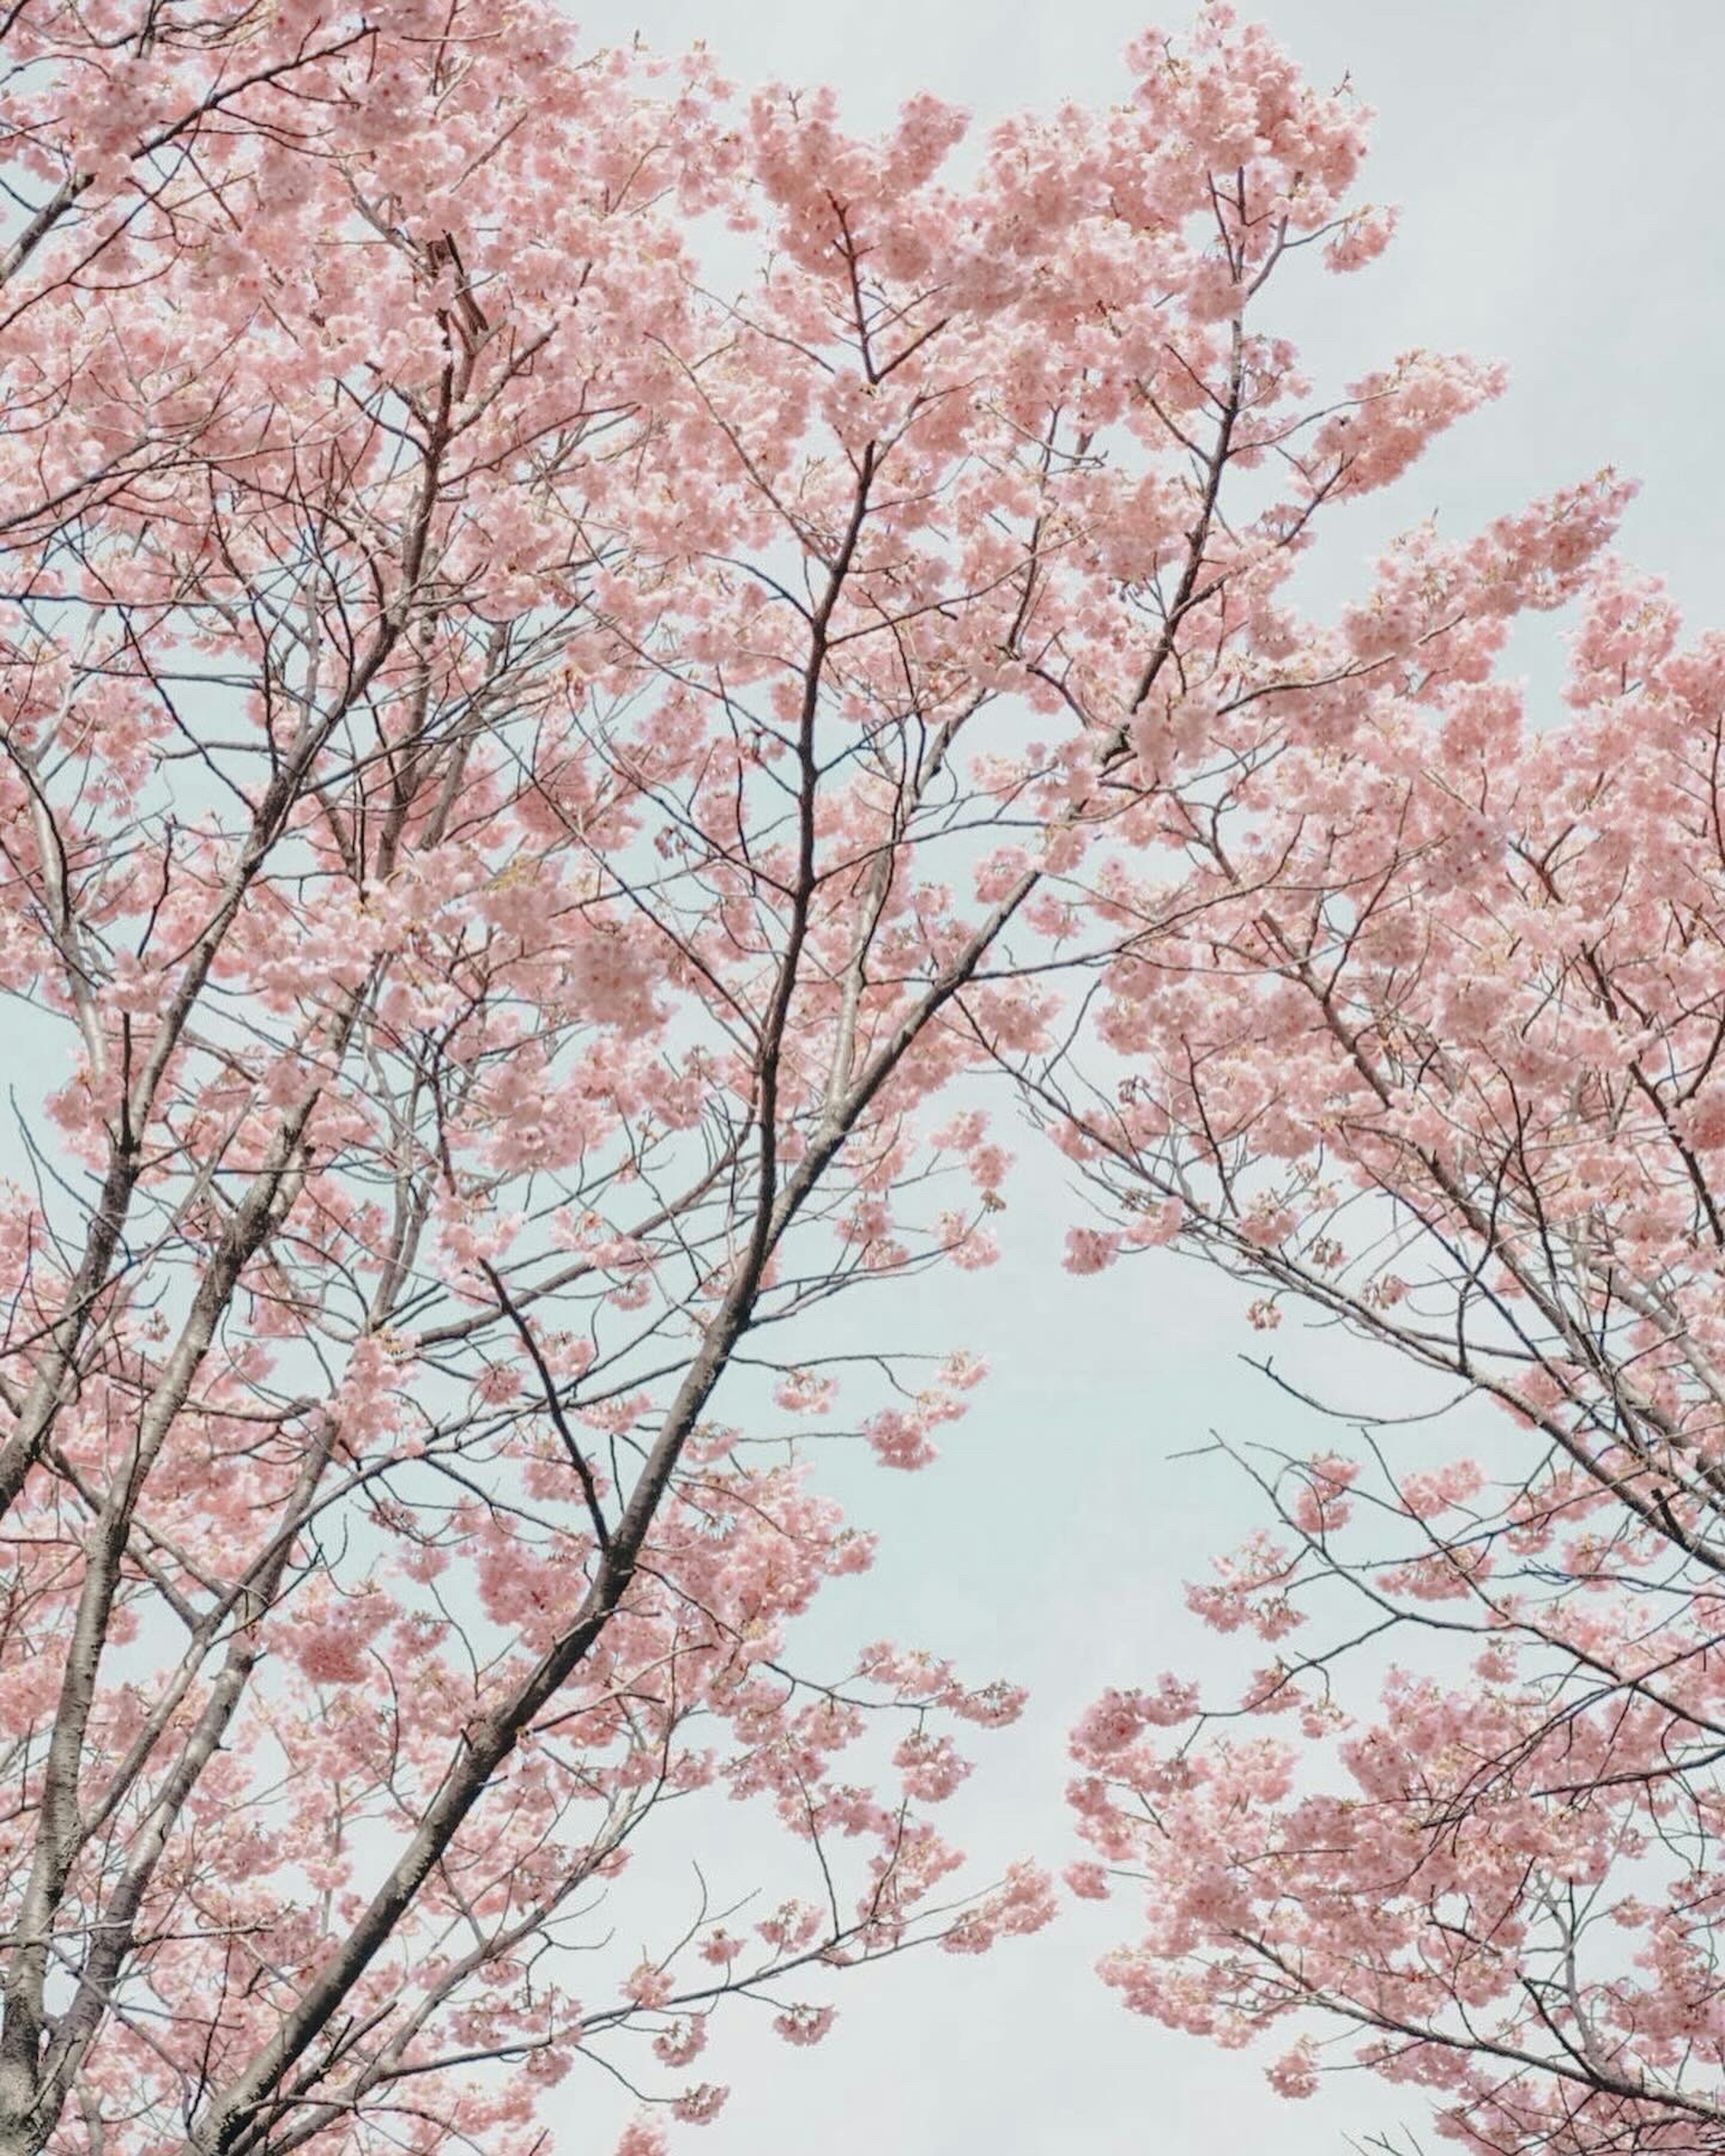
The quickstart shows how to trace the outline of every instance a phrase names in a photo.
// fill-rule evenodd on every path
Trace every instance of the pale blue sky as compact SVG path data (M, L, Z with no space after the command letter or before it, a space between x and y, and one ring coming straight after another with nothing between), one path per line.
M1720 350L1725 340L1713 165L1725 12L1712 0L1263 0L1254 10L1326 86L1347 72L1380 116L1367 193L1402 206L1401 237L1376 270L1347 281L1311 276L1282 321L1327 377L1351 376L1409 344L1461 348L1510 362L1509 397L1448 439L1395 494L1337 526L1307 593L1325 604L1349 596L1383 538L1435 510L1456 531L1610 461L1644 482L1623 545L1667 576L1696 624L1722 619ZM1252 1523L1248 1493L1218 1469L1167 1464L1212 1428L1311 1445L1285 1400L1236 1359L1253 1342L1226 1287L1170 1259L1077 1282L1059 1272L1056 1253L1076 1202L1045 1170L1014 1193L997 1270L958 1281L932 1337L984 1353L994 1373L929 1476L855 1481L857 1509L886 1535L880 1568L828 1620L840 1631L928 1642L981 1676L1011 1674L1036 1688L1025 1729L982 1749L983 1768L948 1812L964 1840L989 1858L1035 1848L1066 1859L1061 1732L1100 1686L1212 1660L1183 1606L1178 1584ZM986 2152L986 2156L1200 2156L1241 2147L1303 2156L1419 2119L1417 2100L1355 2076L1299 2107L1274 2099L1261 2078L1269 2053L1225 2055L1127 2017L1089 1974L1099 1946L1131 1928L1120 1903L976 1963L932 1958L861 1975L839 1991L839 2025L816 2051L721 2034L703 2069L737 2084L731 2109L700 2145L713 2156ZM835 82L856 122L883 121L912 90L931 87L989 119L1023 104L1118 95L1120 48L1153 18L1123 0L639 0L588 27L603 36L636 26L660 49L702 37L734 75ZM1394 1405L1396 1376L1310 1342L1304 1365L1355 1399ZM1537 688L1554 678L1558 644L1548 624L1517 649ZM558 2150L595 2148L578 2075Z

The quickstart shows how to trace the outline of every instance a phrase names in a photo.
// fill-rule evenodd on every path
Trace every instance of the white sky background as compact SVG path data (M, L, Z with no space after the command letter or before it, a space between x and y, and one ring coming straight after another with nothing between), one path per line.
M1378 116L1365 195L1401 206L1402 232L1383 262L1353 279L1327 278L1308 256L1282 285L1276 326L1298 340L1323 381L1344 379L1416 344L1507 360L1510 394L1440 444L1393 495L1332 519L1304 589L1323 608L1353 595L1385 537L1435 511L1455 534L1610 462L1644 483L1621 545L1666 577L1696 628L1723 622L1720 367L1725 317L1714 211L1725 7L1711 0L1259 0L1255 9L1322 87L1348 74ZM1024 1729L975 1746L980 1770L947 1810L947 1825L988 1864L1018 1852L1068 1861L1063 1731L1102 1686L1220 1665L1183 1607L1179 1585L1256 1522L1250 1491L1210 1463L1167 1464L1212 1430L1314 1450L1326 1434L1237 1358L1265 1343L1245 1329L1233 1290L1165 1254L1082 1282L1060 1273L1058 1253L1077 1203L1048 1168L1022 1178L1000 1222L1001 1265L937 1285L932 1338L984 1354L993 1373L927 1474L855 1480L857 1517L884 1532L880 1563L821 1623L847 1640L886 1635L950 1654L977 1679L1004 1673L1034 1687ZM1274 2097L1260 2071L1282 2045L1230 2055L1128 2016L1091 1974L1099 1948L1132 1930L1125 1898L978 1959L908 1958L840 1984L839 2025L819 2049L795 2051L722 2017L702 2069L736 2084L729 2110L698 2143L703 2156L874 2155L1202 2156L1235 2148L1307 2156L1420 2120L1418 2097L1351 2076L1299 2106ZM834 82L854 126L884 124L911 91L931 88L989 121L1019 106L1122 94L1121 48L1149 18L1128 0L636 0L586 23L603 40L637 28L661 50L703 38L735 78ZM1409 1398L1398 1373L1283 1330L1276 1348L1351 1403L1389 1411ZM609 2102L580 2073L563 2085L557 2156L603 2148ZM1543 622L1516 645L1538 697L1558 677L1559 630Z
M1348 74L1379 116L1365 194L1402 207L1402 231L1385 260L1353 279L1329 279L1308 256L1281 286L1277 326L1298 340L1325 382L1352 376L1414 344L1507 360L1509 397L1447 438L1392 497L1332 519L1304 589L1322 608L1357 592L1383 539L1434 511L1455 534L1609 462L1644 482L1623 548L1667 577L1696 627L1721 622L1721 357L1725 316L1714 214L1725 7L1712 0L1260 0L1255 9L1322 87ZM1183 1608L1179 1584L1255 1522L1251 1492L1219 1466L1167 1462L1212 1429L1313 1450L1324 1433L1237 1359L1258 1347L1226 1286L1164 1255L1082 1282L1059 1271L1060 1244L1077 1204L1045 1167L1011 1194L999 1267L932 1290L934 1339L984 1354L993 1373L928 1474L855 1479L858 1516L884 1532L881 1560L820 1627L934 1646L978 1679L1004 1673L1034 1688L1024 1729L975 1746L980 1770L947 1810L949 1826L988 1863L1023 1851L1061 1864L1075 1854L1061 1799L1065 1726L1102 1686L1220 1665ZM1418 2097L1352 2076L1298 2106L1273 2097L1260 2070L1282 2046L1228 2055L1127 2015L1090 1972L1099 1947L1132 1929L1124 1898L978 1960L907 1959L842 1983L834 2033L811 2052L721 2022L703 2070L736 2082L730 2109L698 2143L703 2156L1207 2156L1219 2147L1314 2156L1368 2132L1419 2123ZM835 83L855 126L884 124L906 94L928 87L990 120L1021 105L1121 95L1120 49L1147 19L1129 0L638 0L587 21L598 39L639 29L661 50L703 38L734 77ZM1389 1410L1409 1397L1398 1373L1312 1342L1301 1359L1341 1398ZM580 2073L562 2086L558 2156L603 2148L610 2102ZM1556 679L1559 631L1542 623L1516 649L1538 694ZM670 1821L642 1861L662 1864L677 1840ZM1286 1327L1276 1343L1285 1362L1301 1355Z

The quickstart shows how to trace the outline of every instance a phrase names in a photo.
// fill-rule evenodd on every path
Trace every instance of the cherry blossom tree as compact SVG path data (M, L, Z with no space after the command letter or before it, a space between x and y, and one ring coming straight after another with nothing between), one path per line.
M644 2156L725 2096L689 2076L721 2005L765 2014L793 2044L825 2032L829 1973L926 1943L968 1953L1047 1920L1051 1889L1031 1864L978 1886L928 1815L968 1773L957 1731L1009 1721L1020 1695L886 1641L816 1676L798 1656L793 1620L872 1549L816 1480L817 1438L858 1437L891 1469L922 1466L981 1372L956 1344L930 1367L891 1353L892 1295L943 1265L983 1265L1009 1163L985 1116L984 1075L1051 1055L1087 964L1133 1008L1140 884L1158 934L1242 932L1234 870L1185 886L1160 868L1200 831L1291 829L1282 784L1332 787L1335 711L1360 738L1412 725L1401 622L1450 573L1444 649L1487 650L1508 612L1565 596L1615 511L1603 484L1518 520L1453 572L1414 557L1352 642L1308 630L1283 590L1323 515L1402 473L1432 435L1497 388L1493 370L1412 352L1320 403L1265 311L1307 249L1351 270L1383 245L1389 220L1353 200L1363 119L1215 7L1183 47L1148 35L1130 53L1117 107L1010 121L962 154L963 116L924 96L878 141L847 135L829 93L734 92L708 63L592 50L543 6L19 0L9 9L0 449L0 969L24 1046L4 1241L0 2011L0 2152L544 2148L545 2094L578 2063L609 2070L647 2105L620 2146ZM783 1831L753 1900L665 1914L719 1797L747 1800ZM1160 1198L1129 1235L1170 1233Z
M1098 894L1123 931L1097 974L1083 1047L1019 1066L1027 1096L1076 1163L1100 1218L1072 1235L1067 1262L1081 1272L1175 1241L1247 1282L1266 1336L1291 1312L1382 1347L1432 1378L1468 1423L1464 1456L1445 1414L1352 1415L1325 1385L1306 1404L1353 1427L1313 1457L1260 1441L1229 1445L1262 1494L1262 1529L1188 1594L1206 1625L1272 1648L1234 1699L1204 1702L1179 1676L1105 1695L1075 1735L1072 1803L1094 1853L1072 1875L1081 1893L1106 1895L1111 1874L1146 1885L1146 1925L1102 1967L1130 2007L1231 2045L1277 2025L1293 2040L1271 2078L1293 2097L1350 2061L1435 2092L1442 2131L1476 2151L1697 2151L1725 2148L1725 1995L1718 1962L1725 1745L1725 1378L1718 1283L1724 1259L1725 639L1686 645L1663 592L1596 553L1604 483L1458 547L1422 531L1394 551L1370 601L1344 618L1309 690L1264 699L1249 663L1224 664L1200 691L1219 713L1257 713L1208 788L1169 793L1168 839L1183 870ZM1508 607L1527 601L1532 532L1543 598L1582 595L1564 714L1539 726L1491 670ZM1299 1743L1261 1726L1291 1717Z

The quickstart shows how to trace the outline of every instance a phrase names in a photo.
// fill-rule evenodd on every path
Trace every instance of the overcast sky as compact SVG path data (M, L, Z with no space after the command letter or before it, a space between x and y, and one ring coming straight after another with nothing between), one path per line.
M1610 462L1644 484L1622 544L1641 564L1663 571L1695 625L1722 623L1720 353L1725 310L1717 261L1717 96L1725 76L1725 7L1703 0L1262 0L1255 9L1322 86L1348 74L1378 116L1367 195L1401 206L1400 238L1376 269L1348 280L1312 278L1281 320L1329 378L1351 375L1416 343L1507 361L1510 396L1448 438L1394 497L1331 523L1322 596L1347 597L1387 533L1434 511L1455 532ZM939 1648L979 1677L1009 1674L1035 1688L1025 1730L979 1748L982 1768L948 1812L981 1855L1069 1857L1060 1732L1096 1691L1212 1656L1183 1612L1178 1584L1253 1522L1246 1492L1218 1470L1168 1462L1214 1428L1239 1440L1269 1431L1309 1450L1321 1440L1237 1356L1248 1340L1227 1290L1165 1255L1083 1282L1060 1274L1056 1255L1076 1201L1045 1171L1013 1194L1000 1268L943 1286L937 1339L985 1354L994 1374L930 1475L859 1482L857 1508L886 1537L880 1567L831 1621ZM1262 2081L1270 2051L1226 2055L1128 2017L1089 1972L1100 1946L1131 1928L1120 1902L983 1960L896 1964L847 1984L834 2035L813 2052L721 2031L703 2068L737 2083L731 2108L701 2144L704 2156L894 2155L1201 2156L1237 2148L1306 2156L1419 2120L1415 2099L1356 2076L1301 2106L1281 2103ZM588 26L604 37L636 28L660 49L703 38L735 76L837 84L856 123L886 121L911 91L929 87L988 121L1019 106L1121 94L1120 49L1153 18L1117 0L637 0ZM1536 688L1553 678L1558 644L1548 628L1523 656ZM558 2156L603 2146L583 2129L578 2076ZM1335 1392L1375 1382L1353 1358L1324 1371Z

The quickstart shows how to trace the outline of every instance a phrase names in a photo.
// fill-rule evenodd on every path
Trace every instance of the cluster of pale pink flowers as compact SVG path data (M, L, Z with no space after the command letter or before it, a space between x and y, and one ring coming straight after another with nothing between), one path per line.
M1281 1532L1260 1534L1187 1596L1207 1625L1276 1641L1279 1660L1161 1743L1140 1695L1109 1692L1076 1732L1076 1818L1104 1861L1077 1867L1076 1891L1101 1893L1113 1867L1146 1884L1145 1923L1102 1971L1133 2009L1230 2044L1315 2010L1332 2019L1271 2069L1283 2093L1309 2096L1327 2062L1356 2058L1436 2094L1443 2132L1479 2150L1711 2147L1725 2012L1710 1942L1722 1889L1716 1760L1724 1708L1712 1576L1718 1568L1725 1102L1720 643L1685 648L1669 600L1599 554L1623 490L1602 480L1456 548L1425 534L1390 557L1377 599L1347 620L1338 660L1367 662L1397 693L1365 701L1357 682L1312 690L1265 725L1276 775L1190 832L1188 925L1147 930L1112 964L1106 1037L1132 1072L1117 1112L1069 1110L1063 1143L1125 1224L1178 1199L1182 1236L1255 1284L1258 1322L1312 1306L1497 1404L1499 1450L1396 1469L1394 1438L1259 1473ZM1538 732L1488 672L1511 612L1580 596L1567 721ZM1347 1686L1358 1638L1383 1637L1412 1666ZM1076 1270L1118 1260L1127 1239L1111 1225L1073 1238ZM1293 1713L1312 1748L1301 1758L1236 1725Z

